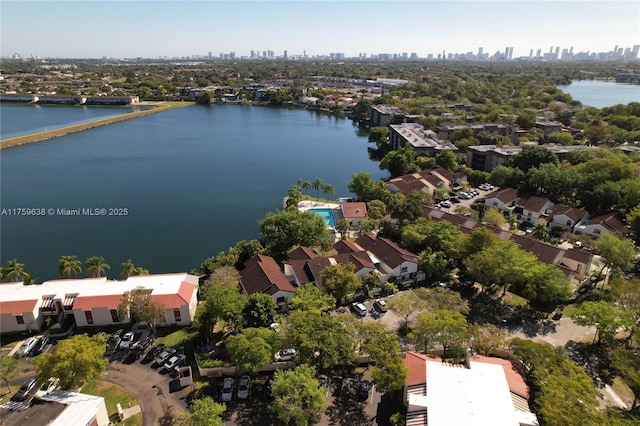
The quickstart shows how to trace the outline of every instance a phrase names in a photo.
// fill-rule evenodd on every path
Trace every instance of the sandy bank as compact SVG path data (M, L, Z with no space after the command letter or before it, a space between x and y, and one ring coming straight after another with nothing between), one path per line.
M3 139L0 140L0 149L14 147L30 143L42 141L78 132L123 121L176 108L193 105L193 102L161 102L159 103L141 103L140 106L151 106L151 108L141 111L136 111L117 116L100 119L94 121L78 124L62 127L56 129L39 132Z

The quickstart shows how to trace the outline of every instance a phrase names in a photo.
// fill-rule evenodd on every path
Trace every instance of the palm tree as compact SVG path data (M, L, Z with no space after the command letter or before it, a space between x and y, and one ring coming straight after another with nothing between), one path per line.
M2 280L13 281L20 281L25 273L24 270L24 264L18 263L17 259L12 259L7 262L7 267L2 269L1 278Z
M131 259L129 259L125 262L121 263L122 271L120 275L124 280L130 276L134 275L136 268Z
M539 222L534 225L531 234L534 238L544 241L548 240L549 233L546 227L546 224L542 222Z
M146 276L150 274L148 270L141 267L136 267L132 274L134 276Z
M319 191L323 186L323 184L322 179L318 178L315 178L311 183L311 188L317 191L317 197L315 198L319 199Z
M333 185L329 183L326 184L321 186L323 193L327 195L334 195L335 193L335 189Z
M518 225L518 219L516 215L514 214L512 214L508 216L507 220L510 230L515 231Z
M311 182L310 182L307 180L302 179L298 179L296 185L300 187L303 190L309 190L311 187Z
M85 267L86 271L90 276L95 278L100 277L105 273L105 269L110 269L110 266L104 262L105 258L98 256L94 256L85 260Z
M59 260L58 272L62 277L71 278L72 274L76 275L82 272L81 264L76 255L63 255Z

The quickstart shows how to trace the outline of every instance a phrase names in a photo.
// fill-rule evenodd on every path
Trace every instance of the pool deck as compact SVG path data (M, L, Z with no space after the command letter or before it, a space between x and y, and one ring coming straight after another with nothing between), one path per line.
M342 212L340 208L340 204L336 203L332 203L322 202L310 200L305 200L298 203L298 209L301 211L306 211L310 209L321 208L332 209L333 214L335 223L344 218L343 217Z

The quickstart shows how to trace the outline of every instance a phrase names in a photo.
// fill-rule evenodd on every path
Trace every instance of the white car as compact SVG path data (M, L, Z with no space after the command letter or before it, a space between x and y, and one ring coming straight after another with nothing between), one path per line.
M29 353L35 346L38 342L38 338L36 337L30 337L23 341L16 353L17 355L22 356L27 356Z
M240 378L238 385L237 392L237 398L240 399L246 399L249 397L250 387L251 380L249 376L245 375Z
M222 402L230 402L233 398L234 383L234 379L229 377L228 377L224 379L221 394L221 398Z
M168 370L168 371L183 365L186 359L186 355L182 354L180 354L172 357L163 365L164 369Z
M120 341L119 348L122 349L129 349L133 341L135 335L134 332L127 332L122 338L121 343Z
M52 377L45 381L34 395L35 398L39 398L43 397L52 392L60 387L60 382L59 378Z
M440 206L444 208L450 208L451 206L451 202L450 202L446 200L440 202Z
M275 358L276 362L280 362L293 360L296 356L296 350L292 348L288 349L284 349L280 351L275 354Z

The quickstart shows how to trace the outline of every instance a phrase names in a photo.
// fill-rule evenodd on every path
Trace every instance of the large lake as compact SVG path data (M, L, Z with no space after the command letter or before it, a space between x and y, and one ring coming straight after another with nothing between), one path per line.
M618 83L610 81L590 80L575 80L569 85L561 85L557 86L560 90L571 95L573 99L580 101L583 105L601 108L611 106L618 104L627 104L631 102L640 102L640 85Z
M366 140L349 121L306 111L234 105L199 106L193 105L46 141L0 151L0 206L4 209L27 207L51 209L127 208L128 216L62 216L57 214L34 217L3 215L0 221L0 253L2 265L16 257L38 281L57 278L57 261L61 255L74 254L82 260L93 255L103 256L111 266L110 277L116 277L121 270L120 263L129 258L154 273L185 271L197 268L202 260L230 247L240 240L259 237L258 222L267 212L279 209L288 189L299 178L311 180L317 177L335 186L336 197L350 195L346 186L355 172L366 171L376 179L386 176L368 156ZM0 114L40 114L42 110L35 107L2 105ZM55 108L56 114L67 110L67 124L80 119L76 108Z

